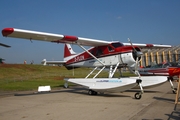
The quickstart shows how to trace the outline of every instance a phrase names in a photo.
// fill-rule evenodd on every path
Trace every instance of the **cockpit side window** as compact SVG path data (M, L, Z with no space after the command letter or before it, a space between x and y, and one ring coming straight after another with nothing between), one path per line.
M109 52L113 52L115 50L110 46L108 46L108 50Z
M94 50L90 50L90 53L94 55L95 55Z
M162 68L163 64L159 64L151 66L151 68Z
M164 65L163 63L163 68L169 67L171 65L169 63L165 63Z

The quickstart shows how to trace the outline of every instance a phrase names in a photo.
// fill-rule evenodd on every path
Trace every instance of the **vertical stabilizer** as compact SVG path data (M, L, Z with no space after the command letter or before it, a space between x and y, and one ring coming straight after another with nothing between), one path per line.
M73 50L70 44L65 44L64 49L64 60L66 61L70 59L76 55L76 54Z

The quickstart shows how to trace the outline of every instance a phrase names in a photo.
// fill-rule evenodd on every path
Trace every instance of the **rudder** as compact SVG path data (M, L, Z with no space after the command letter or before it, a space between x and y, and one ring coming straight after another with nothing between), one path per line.
M64 59L68 60L69 59L73 56L77 54L73 51L73 50L70 44L65 44L64 49Z

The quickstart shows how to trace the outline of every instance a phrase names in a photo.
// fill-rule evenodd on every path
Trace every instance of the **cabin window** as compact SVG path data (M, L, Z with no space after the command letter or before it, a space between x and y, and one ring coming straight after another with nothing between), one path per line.
M94 50L91 50L90 53L94 55Z
M103 54L102 50L101 49L97 49L96 55L99 56Z
M113 52L115 50L110 46L108 46L108 48L109 52Z
M122 43L118 42L116 43L112 43L111 45L115 48L124 46Z

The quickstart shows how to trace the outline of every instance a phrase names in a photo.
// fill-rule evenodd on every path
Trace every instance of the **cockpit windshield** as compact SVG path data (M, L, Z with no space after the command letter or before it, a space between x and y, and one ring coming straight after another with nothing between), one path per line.
M115 48L119 47L124 46L122 43L118 42L116 43L112 43L111 45Z

